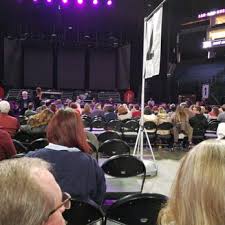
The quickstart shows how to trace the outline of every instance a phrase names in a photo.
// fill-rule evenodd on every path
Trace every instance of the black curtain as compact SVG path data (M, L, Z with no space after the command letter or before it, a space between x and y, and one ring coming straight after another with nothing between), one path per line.
M7 87L12 88L19 88L23 87L22 65L22 51L21 42L18 40L10 40L6 38L4 40L4 74L3 78L5 83Z
M90 67L89 88L92 90L114 90L116 87L115 81L116 73L116 49L92 49L90 52Z
M76 49L62 48L62 47L58 49L57 76L58 74L57 79L58 88L61 89L84 89L85 77L85 49Z
M118 49L118 67L117 84L117 88L121 90L128 89L130 85L130 63L131 49L129 44Z
M33 41L25 43L24 48L24 87L28 88L33 88L39 86L45 88L53 88L53 53L51 44L47 42L37 41Z

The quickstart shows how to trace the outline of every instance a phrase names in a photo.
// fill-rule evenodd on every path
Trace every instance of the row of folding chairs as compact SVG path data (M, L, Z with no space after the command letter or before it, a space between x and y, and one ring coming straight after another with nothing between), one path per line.
M48 145L48 140L45 138L40 138L35 140L30 143L24 143L16 139L13 139L13 142L15 147L18 154L23 153L27 153L29 151L34 151L34 150L43 148Z
M114 224L141 225L156 225L159 212L166 203L168 199L166 196L160 194L148 193L144 193L142 194L136 194L127 196L120 199L113 204L108 208L106 212L99 206L86 202L74 199L71 200L71 208L63 213L64 218L68 223L68 225L72 225L77 224L77 225L100 224Z

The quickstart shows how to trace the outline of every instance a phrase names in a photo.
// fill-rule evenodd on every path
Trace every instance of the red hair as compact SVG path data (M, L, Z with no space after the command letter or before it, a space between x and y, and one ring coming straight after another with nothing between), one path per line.
M55 144L62 145L68 147L76 147L80 149L82 151L87 153L91 153L91 149L86 139L87 139L86 134L85 135L83 124L79 114L78 113L68 109L64 110L60 109L62 110L58 110L49 123L47 129L47 137L49 142Z

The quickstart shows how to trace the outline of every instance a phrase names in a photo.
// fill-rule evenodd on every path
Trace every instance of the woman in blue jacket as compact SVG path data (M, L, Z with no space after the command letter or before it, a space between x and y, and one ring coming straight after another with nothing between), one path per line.
M87 201L91 200L101 205L106 189L105 178L102 169L98 165L95 159L90 154L91 150L86 140L86 136L84 132L82 121L79 114L69 109L65 110L60 110L55 114L50 122L49 122L47 130L47 136L49 143L49 145L42 149L28 153L27 157L37 157L45 160L51 163L53 167L56 179L63 191L70 193L72 197Z

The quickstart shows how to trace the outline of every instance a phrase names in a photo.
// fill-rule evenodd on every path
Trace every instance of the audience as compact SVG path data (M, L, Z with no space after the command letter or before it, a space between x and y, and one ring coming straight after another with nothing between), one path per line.
M16 155L16 150L11 137L8 132L3 130L0 127L0 161L5 159L9 159L13 156Z
M47 137L50 144L43 149L28 153L28 157L36 157L41 158L53 164L56 179L63 191L70 193L73 197L85 200L95 201L96 203L101 205L106 189L104 174L102 170L90 154L91 150L86 140L86 136L84 132L84 128L79 114L70 109L60 110L59 109L50 122L47 129Z
M117 114L117 118L122 121L124 120L131 119L132 117L132 115L127 106L123 105L121 105L118 107Z
M188 153L186 155L182 161L172 188L171 196L165 208L161 210L158 220L160 225L219 225L224 224L225 218L225 197L224 193L225 181L225 140L208 140L202 142L196 146Z
M20 125L17 119L18 118L13 117L9 115L8 114L10 110L10 105L8 101L3 100L1 101L0 102L0 127L2 127L2 129L8 132L11 136L12 137L14 137L16 133L20 127Z
M62 214L65 210L65 209L70 207L70 197L66 193L62 194L61 190L51 173L49 171L50 168L49 164L39 159L31 159L23 158L19 159L5 160L0 162L0 204L0 224L3 225L64 225L66 224L63 218Z

